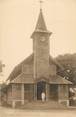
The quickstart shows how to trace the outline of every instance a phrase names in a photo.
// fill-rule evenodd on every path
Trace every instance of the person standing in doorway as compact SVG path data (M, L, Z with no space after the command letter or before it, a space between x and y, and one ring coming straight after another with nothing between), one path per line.
M46 101L45 100L45 96L46 98L45 93L46 92L42 92L41 95L42 102Z

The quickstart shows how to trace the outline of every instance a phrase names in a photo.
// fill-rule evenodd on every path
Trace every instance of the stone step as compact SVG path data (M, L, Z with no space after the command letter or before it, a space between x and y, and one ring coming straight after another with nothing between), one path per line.
M61 104L60 104L56 101L47 101L49 102L36 101L35 102L33 101L34 102L29 102L19 108L24 109L38 109L42 110L43 109L59 109L57 108L61 109L65 108L65 106Z

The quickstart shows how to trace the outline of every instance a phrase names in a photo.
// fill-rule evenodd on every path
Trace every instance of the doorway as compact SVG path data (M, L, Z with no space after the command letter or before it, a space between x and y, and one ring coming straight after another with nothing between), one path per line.
M37 100L41 100L41 96L42 92L45 92L46 94L46 82L42 81L41 81L37 83Z

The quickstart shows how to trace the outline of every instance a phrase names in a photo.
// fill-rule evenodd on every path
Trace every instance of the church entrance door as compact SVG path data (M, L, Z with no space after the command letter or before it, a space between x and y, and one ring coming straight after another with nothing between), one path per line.
M42 81L41 81L37 83L37 100L41 100L41 96L42 92L46 93L46 82Z

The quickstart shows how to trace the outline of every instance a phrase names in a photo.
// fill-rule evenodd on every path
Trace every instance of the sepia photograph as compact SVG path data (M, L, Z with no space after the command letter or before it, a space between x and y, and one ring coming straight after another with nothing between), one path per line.
M76 117L76 0L0 0L0 117L56 117Z

